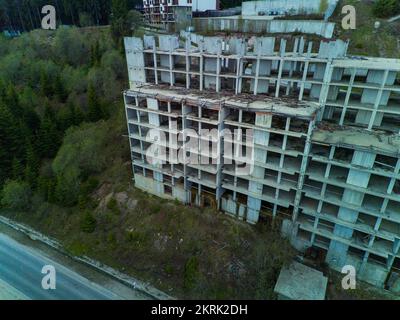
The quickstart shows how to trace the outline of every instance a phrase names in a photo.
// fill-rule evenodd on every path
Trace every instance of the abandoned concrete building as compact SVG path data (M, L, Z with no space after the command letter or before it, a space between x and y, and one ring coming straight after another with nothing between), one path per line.
M158 37L126 38L125 42L130 84L130 89L124 93L135 183L137 187L158 196L200 206L210 206L253 224L263 219L273 219L281 224L282 231L298 250L304 251L311 247L319 248L328 264L337 271L346 265L354 266L360 279L380 287L400 292L400 60L347 56L348 43L339 40L319 43L310 42L301 37L289 41L266 37L253 38L211 37L180 39L176 36L163 35ZM182 151L210 160L208 164L185 162L151 162L145 153L154 144L162 145L168 154ZM195 149L186 147L187 136L176 139L187 128L199 133L205 128L218 133L213 137L216 147L212 153L199 142ZM238 173L244 163L251 163L251 171ZM235 146L233 154L224 149L227 141ZM251 152L242 149L250 141L253 147ZM165 140L154 137L154 132L163 133ZM234 131L234 135L225 135L226 130ZM252 134L247 136L246 129L252 129Z

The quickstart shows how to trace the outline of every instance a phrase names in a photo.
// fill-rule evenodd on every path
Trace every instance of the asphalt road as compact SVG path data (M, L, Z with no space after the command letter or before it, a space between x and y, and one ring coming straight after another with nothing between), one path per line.
M13 293L12 298L18 295L22 299L45 300L118 300L122 298L105 288L90 281L71 270L44 256L37 251L21 244L9 237L0 233L0 290L3 290L2 295L0 291L0 299L4 297L7 293L7 289ZM47 275L42 273L42 268L49 265L54 267L56 272L56 290L46 290L42 288L42 279Z

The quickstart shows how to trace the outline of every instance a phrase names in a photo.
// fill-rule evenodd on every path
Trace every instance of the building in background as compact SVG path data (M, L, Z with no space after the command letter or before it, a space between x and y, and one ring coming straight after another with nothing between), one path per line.
M290 33L299 32L303 34L314 34L328 39L332 37L334 33L335 23L327 21L336 9L338 0L266 0L262 1L249 1L243 2L241 7L217 11L209 11L193 14L193 20L192 24L194 31L210 33L215 32L248 33L258 34L273 33Z
M190 23L192 16L192 12L204 12L208 10L219 10L219 0L143 0L144 12L146 21L151 24L168 26L166 25L177 23L184 24L187 19Z
M264 0L262 1L245 1L242 5L242 16L260 16L279 15L283 16L292 15L323 15L326 21L333 13L339 0Z

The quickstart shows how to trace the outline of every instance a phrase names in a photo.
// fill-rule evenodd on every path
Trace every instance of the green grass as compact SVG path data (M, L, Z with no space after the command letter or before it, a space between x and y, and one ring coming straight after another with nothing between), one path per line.
M172 201L167 201L155 211L153 203L155 199L139 190L133 188L129 193L130 198L138 199L138 205L132 212L123 208L120 217L110 213L108 209L92 211L97 222L96 229L91 233L84 232L81 228L81 220L84 213L78 209L69 211L53 206L47 209L45 217L33 213L7 214L11 218L28 224L46 234L60 240L68 251L75 255L86 255L148 282L178 298L203 299L215 298L222 299L235 299L274 298L271 294L281 267L292 259L294 252L289 243L282 239L279 233L273 230L254 228L246 224L231 219L217 212L179 205ZM231 271L234 265L240 266L237 272ZM258 275L263 274L261 283Z
M357 281L356 285L356 289L343 290L341 283L342 279L344 275L330 269L328 274L330 282L328 286L327 299L330 300L394 300L400 299L393 294L389 292L372 286L366 283L361 281Z
M336 11L331 20L336 23L336 36L343 40L350 40L349 50L349 54L381 57L400 58L400 51L397 44L397 40L400 39L400 23L397 22L389 24L385 19L375 17L373 13L371 1L361 0L341 0L338 5ZM344 15L341 14L341 8L346 5L353 5L356 9L356 30L344 30L341 26L341 22ZM375 29L374 25L376 21L380 21L381 25L380 29Z

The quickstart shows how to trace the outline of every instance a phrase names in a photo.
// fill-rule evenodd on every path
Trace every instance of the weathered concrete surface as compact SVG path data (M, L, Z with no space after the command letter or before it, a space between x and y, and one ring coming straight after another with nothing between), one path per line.
M9 300L30 300L28 297L16 289L0 279L0 301Z
M307 34L315 34L327 38L332 38L335 26L335 23L315 20L273 20L269 18L259 19L259 17L246 17L234 16L232 17L202 18L195 18L193 19L196 30L201 31L207 30L210 31L231 31L238 32L261 33L292 33L297 32Z
M253 1L243 2L242 7L242 16L256 16L260 14L268 15L272 13L283 15L313 14L323 14L326 19L330 17L335 9L338 2L338 0L270 0L266 1Z
M327 289L328 278L324 276L321 272L294 261L289 267L284 267L281 272L274 290L279 296L279 300L325 300L326 289Z

